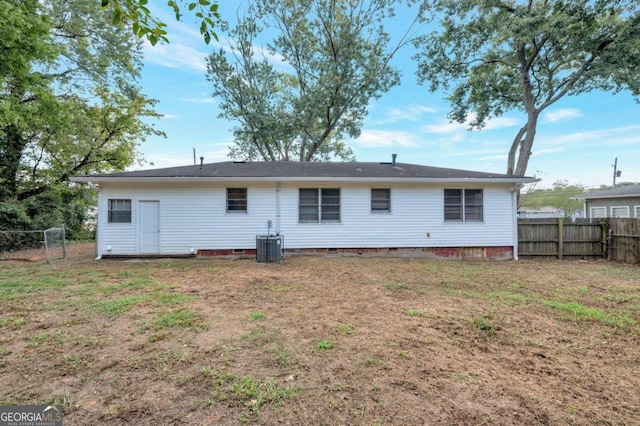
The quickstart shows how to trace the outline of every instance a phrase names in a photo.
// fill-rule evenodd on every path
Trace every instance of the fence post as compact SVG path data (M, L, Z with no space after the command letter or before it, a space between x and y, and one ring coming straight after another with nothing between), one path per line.
M609 243L610 243L609 228L606 223L607 222L601 221L600 220L600 224L602 236L602 254L604 259L608 261Z
M564 245L563 238L563 218L559 217L561 218L558 218L558 247L557 256L559 260L562 260L563 256L563 243Z

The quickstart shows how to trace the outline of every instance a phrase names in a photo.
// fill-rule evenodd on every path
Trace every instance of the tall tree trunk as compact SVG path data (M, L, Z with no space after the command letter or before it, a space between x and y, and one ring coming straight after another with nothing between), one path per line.
M528 120L526 126L526 131L524 139L521 141L517 164L513 174L516 176L524 176L527 169L529 159L532 153L532 147L535 139L538 116L538 111L534 111L529 114Z
M513 175L514 173L516 161L516 155L522 143L522 139L525 133L527 128L526 123L518 132L513 141L508 155L508 161L507 170L506 174Z
M26 141L15 125L9 125L4 130L5 135L1 141L2 145L0 149L0 201L15 199L18 193L18 175L23 151L26 145Z
M519 131L515 138L509 153L507 174L511 174L517 176L524 176L527 168L536 132L537 123L540 110L536 109L530 75L532 62L527 57L526 44L520 43L517 49L520 68L520 75L522 91L522 99L525 110L527 114L527 123ZM516 150L518 158L514 168Z

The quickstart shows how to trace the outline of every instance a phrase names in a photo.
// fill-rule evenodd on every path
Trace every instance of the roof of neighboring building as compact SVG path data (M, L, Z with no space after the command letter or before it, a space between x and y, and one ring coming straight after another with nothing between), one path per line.
M144 182L181 180L186 181L245 180L249 179L270 180L388 180L416 180L449 181L454 180L495 181L519 183L535 182L535 178L427 166L403 163L341 162L245 162L228 161L224 162L116 173L91 175L72 178L74 182L108 182L129 181Z
M640 184L634 185L621 186L616 188L586 193L572 198L579 199L586 199L584 200L593 199L620 198L636 197L640 197Z

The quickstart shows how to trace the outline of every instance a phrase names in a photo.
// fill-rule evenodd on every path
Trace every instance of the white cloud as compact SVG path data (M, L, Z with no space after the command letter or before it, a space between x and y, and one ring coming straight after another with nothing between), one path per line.
M202 103L207 104L214 103L217 101L211 96L207 97L193 98L185 98L181 99L182 101L192 103Z
M516 119L508 117L496 117L488 120L484 128L482 129L489 130L493 130L516 126L520 124L520 121Z
M561 109L554 111L545 113L543 117L543 123L553 123L563 121L574 118L577 118L583 116L580 110L576 108L567 108L565 109Z
M432 114L438 112L435 108L425 105L413 104L403 108L388 108L382 111L383 117L377 120L372 124L377 125L390 124L402 121L409 121L414 122L421 121L424 114Z
M162 114L161 120L162 119L175 119L182 118L179 115L171 114Z
M451 122L442 122L439 124L433 124L424 126L423 128L427 133L440 134L450 134L465 130L469 127L465 123Z
M199 51L191 47L174 42L167 44L157 44L153 47L148 41L144 41L144 53L145 61L170 68L176 68L201 73L206 71L206 58L207 54Z
M355 140L354 143L365 148L378 148L399 146L400 147L415 147L419 145L414 134L408 132L400 131L367 130L366 130L361 133L360 137Z
M606 129L576 132L563 135L540 138L540 144L545 146L570 145L580 144L580 146L584 148L595 145L599 147L604 146L628 145L640 143L640 137L637 136L640 129L640 125L630 125L621 127Z
M500 154L485 156L480 158L479 160L482 161L486 161L503 160L507 160L507 155L506 153L504 154Z
M537 150L534 148L532 152L532 155L542 155L555 153L564 151L567 149L564 147L559 147L557 148L550 148Z

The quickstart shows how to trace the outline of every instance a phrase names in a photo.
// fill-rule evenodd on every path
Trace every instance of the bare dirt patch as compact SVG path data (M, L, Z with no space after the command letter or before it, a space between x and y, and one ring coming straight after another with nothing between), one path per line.
M638 351L640 310L640 268L601 262L457 262L422 259L293 257L272 265L249 260L193 259L93 261L93 245L74 247L68 260L51 266L43 262L0 262L0 404L57 403L65 407L65 424L319 424L330 425L357 424L640 424L640 355Z

